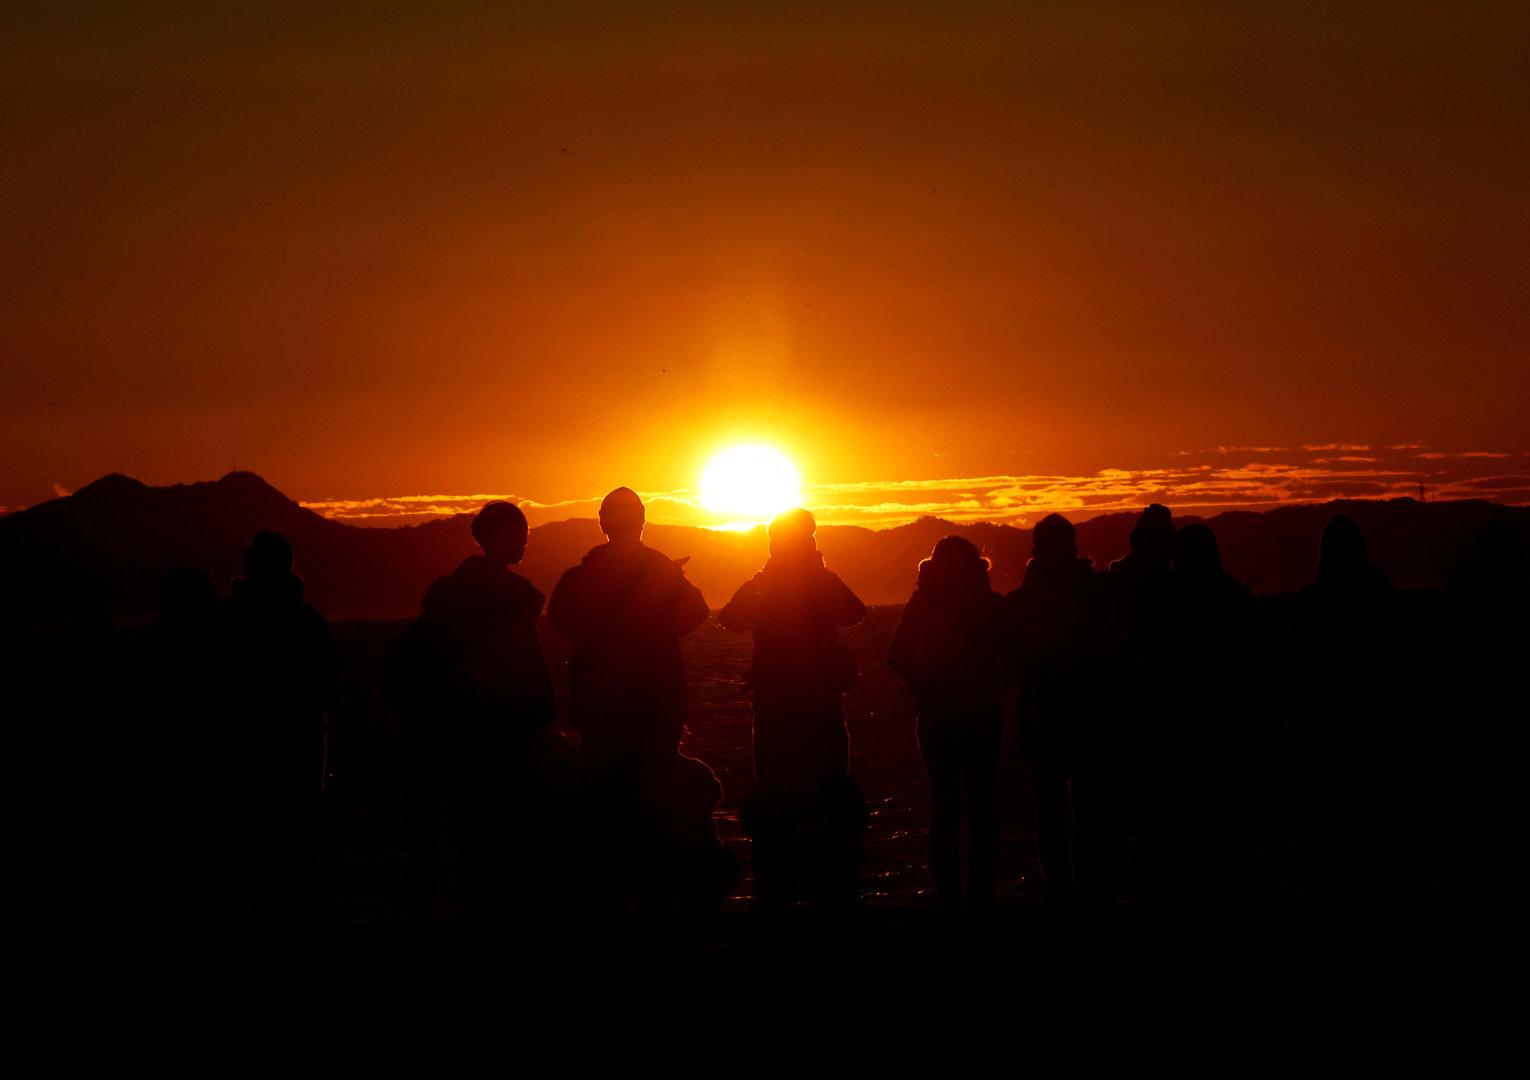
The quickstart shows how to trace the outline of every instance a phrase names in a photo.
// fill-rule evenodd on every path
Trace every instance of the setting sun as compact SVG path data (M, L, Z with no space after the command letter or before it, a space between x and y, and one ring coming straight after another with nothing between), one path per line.
M737 445L721 451L711 458L701 476L701 503L703 508L727 519L723 524L731 526L746 526L766 522L781 511L799 505L801 498L801 480L798 470L788 457L772 447L761 445Z

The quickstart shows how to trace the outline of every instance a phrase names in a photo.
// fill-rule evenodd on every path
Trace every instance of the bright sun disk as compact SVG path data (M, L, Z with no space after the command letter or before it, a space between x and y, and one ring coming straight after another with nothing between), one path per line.
M703 470L701 478L701 504L704 509L728 518L730 524L745 525L767 522L779 512L801 505L801 481L799 471L786 455L769 446L749 444L730 447L714 455Z

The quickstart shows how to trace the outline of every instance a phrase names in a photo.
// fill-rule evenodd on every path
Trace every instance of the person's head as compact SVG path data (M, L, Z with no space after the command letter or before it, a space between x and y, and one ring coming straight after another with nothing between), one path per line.
M1180 573L1200 575L1213 573L1222 570L1218 543L1214 533L1207 525L1194 523L1179 528L1174 539L1174 569Z
M291 572L293 561L293 550L287 539L279 531L263 530L255 534L244 556L245 572L247 578L253 581L268 580L285 576Z
M170 618L188 618L207 613L216 606L216 593L211 576L205 571L189 566L171 567L163 579L160 594L161 613Z
M971 541L959 536L951 535L943 538L936 543L930 556L921 562L919 568L919 583L921 587L990 588L989 574L990 562Z
M641 498L630 488L618 487L605 496L599 509L599 521L602 532L612 541L641 540L645 522L645 510Z
M1325 577L1362 571L1370 565L1366 541L1359 527L1344 514L1337 514L1329 522L1323 532L1320 545L1319 577Z
M524 514L516 505L502 500L486 504L475 517L471 526L472 536L487 558L501 565L508 565L519 562L525 551L529 534L529 527Z
M1170 510L1161 504L1154 503L1143 509L1129 536L1130 551L1140 558L1167 566L1173 558L1175 529Z
M770 553L772 557L789 557L816 551L814 537L816 530L816 520L806 509L797 508L785 511L777 515L768 526Z
M1060 514L1053 513L1048 515L1036 524L1032 533L1032 558L1045 562L1076 557L1077 551L1075 528L1071 522Z

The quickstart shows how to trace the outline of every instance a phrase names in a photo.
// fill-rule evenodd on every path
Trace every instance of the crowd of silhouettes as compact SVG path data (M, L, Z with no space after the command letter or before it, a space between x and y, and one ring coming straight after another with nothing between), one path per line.
M1000 878L997 796L1009 700L1017 701L1017 751L1034 809L1036 848L1047 906L1071 910L1105 910L1128 898L1145 910L1178 910L1217 896L1246 873L1254 824L1267 813L1276 729L1332 903L1370 905L1394 888L1423 824L1441 840L1445 888L1502 896L1515 861L1515 779L1502 732L1522 716L1530 594L1518 535L1495 523L1453 572L1433 619L1455 682L1420 701L1406 674L1426 659L1403 604L1351 519L1335 515L1322 534L1315 580L1290 601L1282 634L1247 588L1224 570L1213 530L1152 504L1136 520L1125 556L1101 570L1079 554L1073 524L1054 513L1037 522L1021 584L1005 597L993 589L988 558L967 538L945 536L922 563L886 654L887 667L908 684L918 712L914 738L928 775L930 864L942 911L992 911ZM718 910L740 870L713 823L723 789L708 765L680 751L690 710L682 638L706 622L709 606L679 561L643 544L645 506L633 490L617 487L599 507L604 541L559 579L545 615L572 644L566 725L538 632L545 598L515 570L531 537L524 513L507 502L488 503L471 523L479 551L426 589L418 617L390 644L381 669L381 695L400 721L407 913L429 921L441 890L442 839L453 838L464 914L482 924L569 912L690 917ZM62 642L31 633L24 582L10 581L1 597L8 684L45 681L60 722L23 731L24 759L51 766L22 786L48 826L29 830L21 848L45 885L35 892L40 918L103 916L90 899L125 883L124 914L186 922L251 919L287 927L314 921L318 888L318 808L327 768L326 715L341 669L325 618L306 602L285 537L258 532L227 600L198 568L175 567L164 578L158 619L135 635L118 634L102 605L85 609ZM857 683L857 656L840 632L864 620L867 608L824 562L811 513L796 508L769 523L769 560L717 614L723 629L752 636L753 779L740 808L759 910L845 912L858 906L868 803L854 775L843 699ZM1435 716L1434 742L1399 726L1424 711Z
M28 892L38 921L155 922L184 927L247 919L289 927L313 921L319 886L318 812L326 765L325 711L338 682L340 663L323 615L302 600L304 584L292 571L293 549L277 532L259 532L252 538L230 598L220 600L208 573L192 567L172 567L162 581L159 617L137 633L118 633L104 604L86 607L60 637L29 627L28 597L21 588L9 597L3 650L17 717L28 716L23 761L30 772L18 786L33 816L19 841L37 886Z

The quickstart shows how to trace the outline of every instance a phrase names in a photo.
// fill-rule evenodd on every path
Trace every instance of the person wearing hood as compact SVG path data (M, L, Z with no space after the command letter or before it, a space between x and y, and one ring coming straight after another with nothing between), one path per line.
M338 682L339 660L324 617L302 599L305 584L292 572L293 548L280 532L256 532L245 555L245 576L233 582L233 594L223 607L228 668L225 688L231 708L230 749L237 763L242 860L259 919L281 923L303 923L313 918L317 886L316 817L325 759L325 709Z
M949 914L959 913L962 896L958 834L965 805L969 842L968 901L976 912L992 910L995 892L997 828L994 800L1002 732L1002 694L1006 681L1005 602L990 586L989 562L971 542L957 535L938 540L930 557L920 562L917 587L905 606L888 650L887 666L912 688L918 708L917 738L927 773L931 803L930 850L942 908Z
M470 918L480 922L549 894L555 883L543 857L557 849L557 816L547 804L569 753L549 730L559 719L552 684L536 628L544 597L531 583L508 568L521 560L530 534L525 516L513 503L493 502L483 507L470 526L481 553L468 557L449 575L434 580L423 598L421 615L389 648L381 678L385 700L402 716L405 808L410 837L409 910L414 922L427 920L434 896L438 844L444 818L449 818L457 839L465 910Z
M580 781L592 836L603 876L614 884L612 900L654 912L707 906L720 899L705 867L720 867L719 880L729 873L710 817L722 790L708 767L678 752L689 708L681 638L701 625L710 613L700 590L684 576L684 559L675 560L641 542L647 515L639 495L620 486L602 500L598 522L607 539L561 576L549 604L549 621L573 641L569 671L572 721L580 736Z
M751 858L761 909L776 912L804 897L823 909L845 909L857 903L861 833L868 818L864 797L849 773L849 742L843 714L843 695L855 681L855 657L837 631L865 619L865 607L837 575L827 569L814 541L816 523L809 512L798 508L778 515L769 525L770 556L765 568L740 587L718 616L722 626L735 633L753 633L752 665L747 681L753 697L755 785L745 800L742 821L752 840Z
M1049 514L1032 531L1032 551L1021 586L1007 595L1012 664L1019 684L1019 744L1032 784L1043 885L1048 906L1061 907L1070 901L1074 882L1074 856L1069 844L1067 826L1081 738L1085 735L1091 651L1098 610L1099 592L1091 561L1077 554L1075 526L1060 514Z

